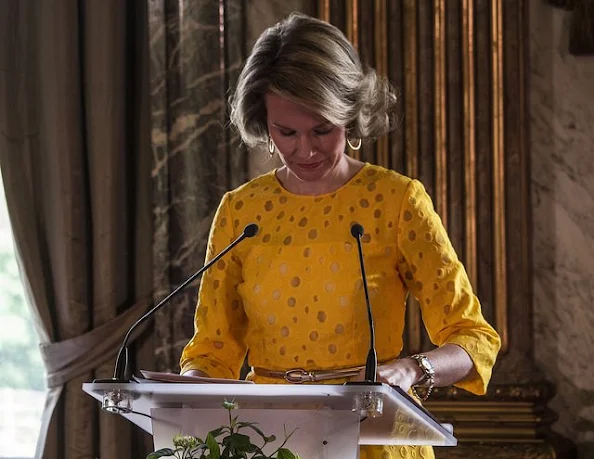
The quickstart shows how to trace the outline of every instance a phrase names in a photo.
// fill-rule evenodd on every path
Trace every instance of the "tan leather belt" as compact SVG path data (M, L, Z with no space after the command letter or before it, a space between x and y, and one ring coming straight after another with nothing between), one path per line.
M253 367L252 371L255 375L263 377L283 379L290 383L294 383L315 382L333 379L357 376L364 366L341 369L329 370L305 370L300 368L283 371L268 370L263 368Z
M307 370L300 368L291 369L286 371L272 370L256 367L252 367L252 372L257 376L272 378L283 379L290 383L297 384L307 382L315 382L334 379L353 377L358 375L365 366L358 366L349 368L322 370ZM398 358L394 357L389 359L378 362L378 364L384 364Z

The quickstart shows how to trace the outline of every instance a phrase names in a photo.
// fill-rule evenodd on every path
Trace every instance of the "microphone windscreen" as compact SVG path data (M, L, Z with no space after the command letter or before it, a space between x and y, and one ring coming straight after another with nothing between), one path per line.
M364 228L358 223L354 223L351 227L351 233L354 238L362 237L364 233Z
M259 229L257 224L253 223L251 223L246 226L244 230L244 235L249 238L253 237L257 234Z

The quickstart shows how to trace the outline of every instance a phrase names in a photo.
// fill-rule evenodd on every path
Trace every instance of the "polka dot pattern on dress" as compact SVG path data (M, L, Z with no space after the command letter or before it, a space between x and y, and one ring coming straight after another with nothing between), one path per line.
M248 223L258 222L259 234L241 243L203 276L196 319L197 333L184 351L181 365L209 368L214 376L235 377L249 348L249 365L278 369L301 367L308 369L336 368L365 364L368 334L365 302L356 243L350 233L350 227L355 221L364 227L363 241L369 290L376 322L376 342L379 360L394 357L401 352L406 298L409 290L418 297L423 308L430 308L428 327L446 339L462 314L472 314L472 295L468 294L470 284L460 279L459 262L425 192L418 183L382 168L367 165L350 181L334 193L318 196L294 195L282 189L273 173L264 175L226 195L217 213L209 241L207 258L229 244ZM487 368L493 359L493 343L482 337L480 344L464 348L481 354L479 361ZM481 390L487 374L479 372L479 376L468 384L468 389Z

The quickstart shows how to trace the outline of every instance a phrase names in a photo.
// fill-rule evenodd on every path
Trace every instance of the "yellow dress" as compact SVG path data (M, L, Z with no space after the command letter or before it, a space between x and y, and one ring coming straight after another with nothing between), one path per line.
M180 363L182 371L198 368L213 377L237 378L247 352L250 366L283 371L293 368L316 370L364 365L368 349L368 325L356 243L349 230L355 221L364 227L363 248L371 304L375 321L378 361L399 357L403 345L402 338L405 321L405 300L409 290L419 300L423 320L431 341L437 346L452 343L463 347L473 359L476 372L456 385L477 394L484 394L500 344L499 336L484 319L477 299L428 195L421 183L381 167L366 164L352 179L335 192L317 196L295 195L282 188L273 171L245 184L223 197L212 225L207 250L208 260L238 236L246 225L253 222L259 225L257 237L245 240L202 277L195 319L195 334L183 351ZM433 458L430 447L393 447L384 451L380 448L361 448L361 459L381 459L405 457ZM285 381L255 376L250 376L256 383L281 383Z

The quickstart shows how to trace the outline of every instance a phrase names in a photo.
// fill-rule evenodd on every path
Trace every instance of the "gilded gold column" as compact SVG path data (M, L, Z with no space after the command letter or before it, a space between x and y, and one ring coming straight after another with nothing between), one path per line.
M437 210L442 218L445 227L447 227L448 208L447 203L448 196L447 187L447 117L446 96L447 92L446 71L446 34L445 23L446 19L445 4L445 0L435 0L434 37L434 75L435 81L434 85L435 99L434 107L435 133L435 190L436 194L435 198Z
M465 264L471 284L475 289L477 284L476 215L476 155L475 148L476 144L475 129L475 89L474 66L475 53L474 46L474 0L463 0L462 13L463 17L462 34L463 54L462 58L463 62L464 99L463 103L464 111L464 165L465 199Z
M501 0L493 0L491 5L492 25L492 116L493 143L492 147L493 155L493 206L494 228L494 268L495 300L495 313L496 327L502 339L502 352L506 351L508 346L507 313L506 250L505 205L504 141L504 118L503 37L503 8Z

